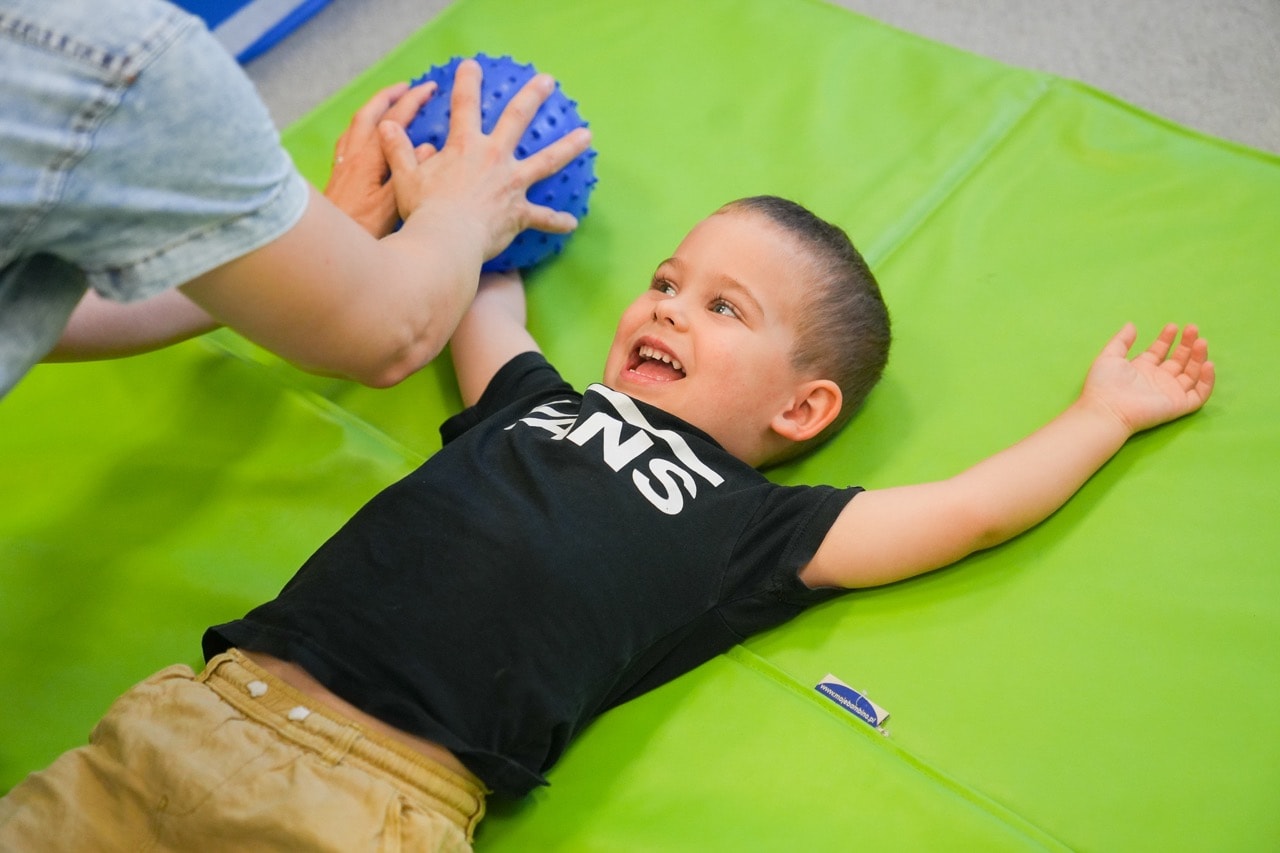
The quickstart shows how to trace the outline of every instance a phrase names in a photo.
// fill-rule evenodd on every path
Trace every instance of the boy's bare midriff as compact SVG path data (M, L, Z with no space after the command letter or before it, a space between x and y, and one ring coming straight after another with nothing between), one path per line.
M262 668L304 694L312 697L363 727L400 743L444 766L480 787L484 787L482 782L449 750L438 743L416 736L392 726L361 710L333 693L297 664L260 652L251 652L241 649L241 653Z

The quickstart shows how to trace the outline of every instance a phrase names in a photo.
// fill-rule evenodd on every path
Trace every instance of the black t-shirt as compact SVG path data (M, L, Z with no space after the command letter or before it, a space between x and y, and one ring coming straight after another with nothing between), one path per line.
M520 796L539 784L574 735L604 710L674 678L744 639L836 594L835 590L809 590L797 577L857 488L779 486L723 450L709 436L675 417L598 384L579 395L538 353L525 353L499 370L478 404L443 424L444 447L414 472L376 496L306 562L276 599L205 633L206 658L235 645L296 662L339 696L392 725L445 745L496 792Z

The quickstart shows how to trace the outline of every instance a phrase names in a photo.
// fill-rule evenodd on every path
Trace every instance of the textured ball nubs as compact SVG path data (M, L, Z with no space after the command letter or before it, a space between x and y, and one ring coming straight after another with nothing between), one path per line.
M597 180L594 174L595 151L589 149L556 173L532 185L526 197L534 203L570 213L581 221L588 211L588 199ZM489 134L509 101L537 72L532 65L518 63L509 57L491 57L481 54L475 57L483 72L481 91L481 127ZM414 145L429 143L439 149L445 145L449 132L450 102L455 72L463 57L455 57L447 63L431 68L412 84L434 81L438 90L407 127L407 134ZM516 159L524 159L587 123L578 114L576 103L565 96L557 82L556 88L537 112L516 149ZM530 267L562 250L571 234L553 234L530 229L520 233L506 249L483 265L482 270L499 272Z

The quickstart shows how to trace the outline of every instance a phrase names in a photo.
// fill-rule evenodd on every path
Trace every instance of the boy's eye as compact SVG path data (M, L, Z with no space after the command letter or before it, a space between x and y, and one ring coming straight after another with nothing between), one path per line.
M734 306L730 303L722 299L718 298L712 304L710 310L714 313L729 317L737 317L738 313Z
M676 290L674 284L664 279L655 278L651 285L652 289L669 296L675 294Z

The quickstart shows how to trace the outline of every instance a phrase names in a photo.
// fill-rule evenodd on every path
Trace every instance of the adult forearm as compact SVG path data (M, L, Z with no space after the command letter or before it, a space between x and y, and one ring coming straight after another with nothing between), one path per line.
M311 372L339 375L377 387L395 384L440 353L474 293L483 257L482 226L438 207L418 211L400 232L378 241L315 192L301 221L278 240L216 269L183 286L184 292L213 316L246 337Z
M43 359L51 362L88 360L121 357L155 350L214 329L218 324L209 314L186 298L181 292L175 290L164 292L141 302L119 303L102 298L92 291L87 292L73 313L58 343Z
M393 329L382 338L386 351L376 354L380 364L368 384L393 385L434 358L444 349L474 299L484 258L482 234L472 221L450 216L447 211L420 211L399 231L379 243L380 267L385 275L382 284L393 297L384 304L366 304L373 326Z

